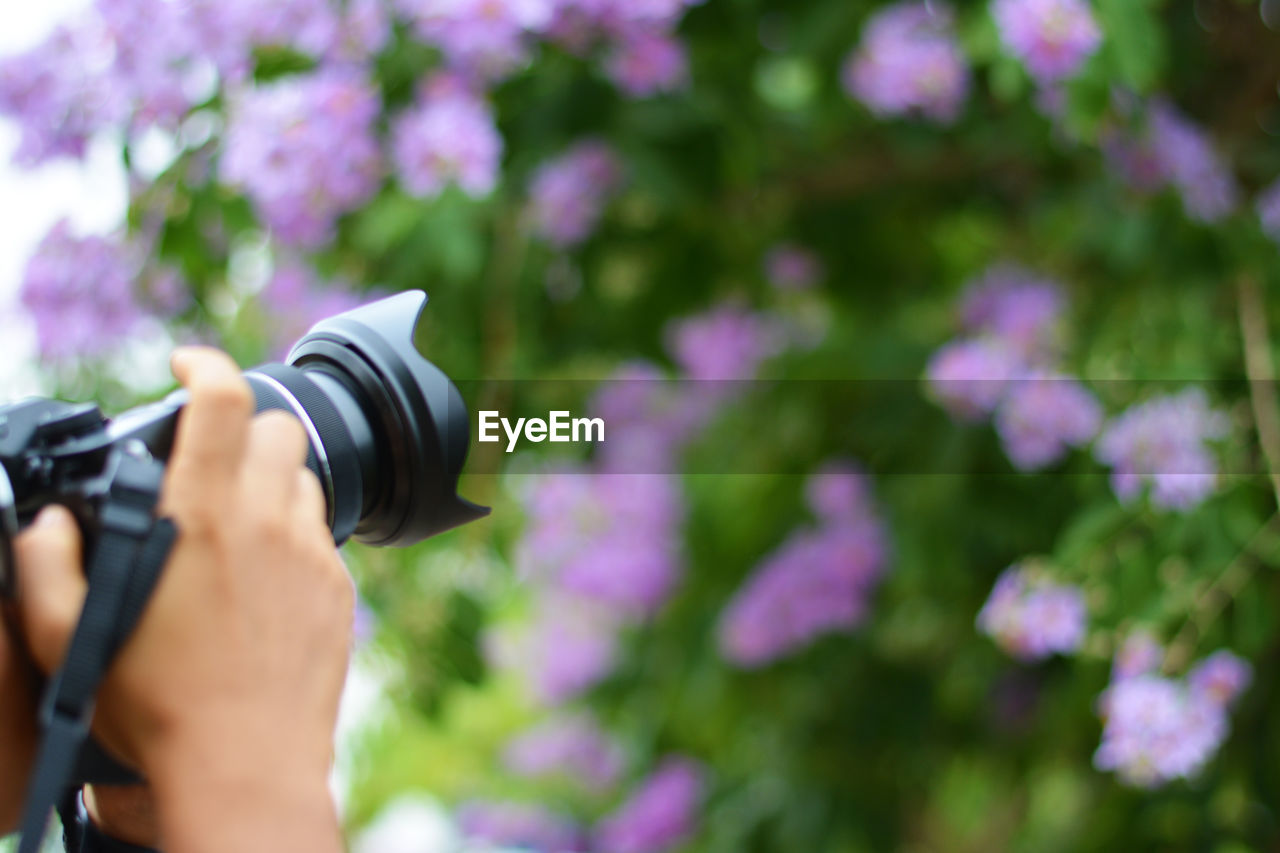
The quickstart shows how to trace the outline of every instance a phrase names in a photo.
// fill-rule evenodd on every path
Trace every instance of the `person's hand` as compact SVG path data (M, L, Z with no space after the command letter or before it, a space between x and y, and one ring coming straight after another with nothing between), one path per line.
M340 841L327 783L338 704L348 662L354 593L325 521L325 502L318 480L303 466L308 443L300 423L290 415L273 411L252 418L254 397L231 359L208 348L176 351L172 370L191 395L180 419L162 497L162 512L176 521L180 535L144 617L111 669L99 695L93 729L103 744L143 770L154 787L164 845L171 850L338 850ZM20 609L28 643L38 663L48 672L60 662L83 601L85 589L76 526L66 511L53 506L17 541Z
M14 830L19 819L32 763L34 759L37 738L35 681L33 668L22 654L17 642L10 634L7 625L0 624L0 835Z

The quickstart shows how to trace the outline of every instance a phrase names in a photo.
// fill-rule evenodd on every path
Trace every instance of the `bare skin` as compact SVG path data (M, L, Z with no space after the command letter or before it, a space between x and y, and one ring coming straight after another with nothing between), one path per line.
M19 643L8 631L0 627L0 834L16 829L23 797L36 747L36 711L35 676L31 666L22 654Z
M347 667L355 592L325 524L325 502L318 481L303 465L307 446L304 430L293 416L273 411L254 417L252 393L230 358L212 349L194 348L174 352L172 371L192 396L182 416L163 492L161 512L175 519L181 534L143 619L111 669L99 695L93 731L106 747L146 773L152 789L100 788L87 794L89 809L108 832L131 842L162 845L175 853L214 851L341 851L340 831L327 784L338 705ZM85 595L77 528L65 509L49 508L15 543L19 567L19 617L30 653L46 673L61 661Z

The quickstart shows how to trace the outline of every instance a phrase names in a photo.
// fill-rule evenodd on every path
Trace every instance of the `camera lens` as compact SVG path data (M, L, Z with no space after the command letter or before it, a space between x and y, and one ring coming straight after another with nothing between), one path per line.
M299 416L311 442L306 465L320 478L328 503L329 523L339 544L351 536L370 545L404 546L487 514L487 510L457 496L457 482L469 445L469 419L460 394L444 373L416 352L412 336L427 297L424 293L412 290L321 321L293 347L286 364L263 365L245 373L254 390L259 410L282 409Z

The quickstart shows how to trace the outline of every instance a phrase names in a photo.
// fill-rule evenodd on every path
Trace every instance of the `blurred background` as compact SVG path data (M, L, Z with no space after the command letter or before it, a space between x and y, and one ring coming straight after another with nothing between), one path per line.
M362 597L333 785L356 853L506 850L660 852L1280 850L1280 732L1274 724L1280 651L1280 417L1273 384L1280 266L1280 3L1269 0L905 0L62 0L5 6L0 25L0 400L41 393L123 409L168 391L167 352L178 343L214 343L246 364L279 357L315 320L391 292L426 289L419 348L457 381L470 406L528 418L558 407L606 418L604 445L473 445L462 494L495 507L493 516L405 551L343 548Z

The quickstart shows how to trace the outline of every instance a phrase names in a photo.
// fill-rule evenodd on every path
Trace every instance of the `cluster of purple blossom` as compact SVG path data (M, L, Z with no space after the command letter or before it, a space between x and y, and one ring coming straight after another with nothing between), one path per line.
M313 247L330 240L336 218L366 203L379 188L382 175L381 155L374 131L381 107L380 98L364 74L344 68L291 77L243 92L232 108L220 166L222 180L243 190L280 242Z
M1116 657L1111 684L1099 699L1099 711L1104 720L1102 739L1093 759L1098 769L1114 771L1127 784L1151 788L1179 778L1190 779L1197 775L1218 750L1229 730L1228 712L1231 705L1252 679L1250 664L1222 649L1195 665L1183 680L1159 675L1163 651L1150 635L1140 633L1126 640Z
M736 381L753 378L763 360L777 352L784 343L778 320L730 302L671 325L668 343L682 376L706 382L668 382L657 367L642 363L624 365L598 392L588 409L605 417L610 431L605 447L591 468L563 470L530 477L521 494L529 525L517 546L517 561L524 576L533 582L536 598L530 621L494 638L491 650L499 664L524 672L537 696L552 706L566 702L606 677L615 667L619 632L654 615L671 596L682 572L680 533L685 508L676 472L679 452L736 392Z
M1111 483L1121 501L1133 500L1148 483L1153 506L1185 511L1201 503L1217 487L1217 462L1207 442L1224 437L1230 427L1224 415L1211 409L1202 390L1192 388L1135 405L1104 425L1102 408L1090 390L1054 366L1061 354L1062 294L1056 285L1015 267L995 266L969 287L961 303L961 324L970 336L942 346L925 369L929 390L938 403L959 419L973 421L992 416L1009 461L1022 470L1038 470L1059 460L1069 448L1094 444L1094 458L1113 468Z
M621 161L609 146L598 140L590 139L578 143L565 152L540 166L533 175L530 186L530 214L535 232L550 244L558 248L570 248L583 242L597 228L606 204L622 185L623 173Z
M690 837L696 828L698 812L706 783L706 771L697 763L681 756L667 756L656 768L616 810L601 821L596 828L594 849L600 853L658 853L676 846Z
M970 88L970 71L956 35L953 10L947 3L903 0L874 13L865 23L860 42L844 63L842 77L845 90L879 116L919 115L939 123L952 122L960 113ZM1044 91L1054 91L1057 84L1075 75L1100 44L1103 36L1085 0L992 0L991 11L1006 49L1021 61Z
M1075 75L1084 63L1098 48L1102 39L1102 34L1086 0L993 0L991 10L1005 47L1022 62L1033 78L1043 87L1052 87Z
M702 0L557 0L549 32L550 37L572 53L585 54L597 43L605 43L605 72L618 88L634 97L643 97L679 89L688 83L689 75L688 59L684 45L674 34L674 29L687 8Z
M363 205L380 188L388 167L394 167L405 190L416 197L435 197L451 182L472 196L488 195L497 184L503 143L482 90L523 62L532 38L547 37L585 49L600 39L609 43L607 70L622 91L637 97L675 89L688 79L684 48L672 33L690 3L686 0L352 0L98 0L79 23L57 30L43 45L0 62L0 113L17 119L24 133L16 157L29 164L60 156L83 157L89 139L102 130L124 128L133 134L156 125L171 131L222 87L229 108L220 169L221 180L243 191L278 241L313 248L331 239L337 218ZM532 206L539 233L558 246L576 245L594 229L604 204L617 189L622 172L617 156L600 142L587 141L542 168L534 178ZM384 105L369 79L368 61L386 46L392 32L392 5L415 36L440 49L447 69L424 82L418 102L392 122L387 158L375 130ZM302 52L318 60L317 69L256 87L251 79L256 48L279 46Z
M415 36L439 49L450 68L480 81L496 81L527 64L534 42L545 37L577 53L587 53L598 41L606 44L604 69L618 88L632 96L642 97L679 88L687 79L687 60L682 43L672 34L688 4L688 0L651 0L639 3L622 0L400 0L394 0L398 11L410 24Z
M873 14L865 23L860 42L844 63L842 74L843 85L850 96L860 101L878 116L920 115L938 122L950 122L958 116L970 86L969 71L954 31L954 16L949 4L906 0L889 6Z
M575 820L537 804L507 801L473 800L460 806L457 812L457 823L460 830L468 838L494 845L506 845L546 853L564 853L588 850L587 838Z
M572 819L536 804L507 801L474 801L464 804L459 811L458 824L466 836L493 844L509 845L544 853L561 853L590 850L594 853L662 853L686 841L694 833L706 783L706 771L696 762L680 755L669 755L662 759L654 770L637 784L619 806L603 818L589 831Z
M868 601L887 565L887 532L873 502L867 478L850 464L836 463L824 467L809 480L807 491L809 507L820 523L796 531L759 565L725 608L719 623L719 646L723 657L741 667L757 667L794 652L825 633L854 630L865 617Z
M67 220L58 222L43 239L28 262L20 289L20 301L33 318L39 355L53 364L100 357L117 349L150 316L171 316L186 308L188 293L182 278L173 268L159 267L144 273L142 249L113 237L74 235Z
M298 50L334 64L361 61L381 48L391 32L382 0L358 0L347 4L326 0L293 0L269 3L247 0L99 0L79 19L54 31L47 40L24 53L6 58L0 65L0 111L18 120L24 132L17 158L29 164L60 156L82 157L88 138L102 129L126 127L135 132L154 125L172 130L188 112L209 97L218 82L237 83L248 78L255 48L277 45Z
M680 379L670 380L658 366L644 362L626 363L599 389L590 407L610 424L610 435L597 460L601 470L609 472L679 472L679 454L691 439L740 393L744 381L755 378L764 362L780 352L794 338L782 320L773 314L753 311L732 300L691 317L673 321L667 328L667 349L679 370Z
M1122 501L1129 501L1138 496L1144 484L1149 484L1151 504L1168 509L1185 510L1198 505L1214 491L1218 482L1217 463L1207 444L1228 434L1229 422L1225 415L1211 408L1203 391L1192 388L1176 394L1159 396L1133 406L1112 420L1097 442L1094 451L1096 459L1113 467L1111 478L1113 490Z
M679 559L677 543L683 508L676 482L663 474L625 474L570 472L536 478L524 502L530 527L518 546L517 561L526 577L562 592L596 603L624 617L640 619L650 616L668 599L677 578Z
M684 510L678 480L674 473L678 454L732 394L705 390L754 377L761 364L785 343L777 319L728 303L671 325L668 344L681 375L709 380L695 383L670 381L658 367L644 363L627 364L603 384L588 409L607 418L610 431L606 449L589 469L561 471L531 477L522 493L529 525L517 547L517 561L535 591L530 619L489 636L490 653L500 667L522 673L541 702L560 707L609 675L616 665L621 632L655 614L671 596L682 570L680 534ZM705 782L703 769L689 759L669 756L642 782L625 802L587 834L556 814L529 805L470 807L464 822L480 837L542 849L591 837L591 849L600 853L660 853L692 834ZM518 735L503 752L506 766L520 776L568 775L595 791L609 791L621 773L625 755L589 716L569 712ZM814 479L811 500L815 510L833 528L869 501L860 478L835 474ZM866 560L856 549L869 546L848 532L824 556L851 566ZM754 627L767 633L769 624Z
M977 626L1009 654L1026 661L1040 660L1055 654L1068 654L1077 650L1083 642L1087 627L1087 609L1082 591L1073 585L1054 583L1045 568L1028 564L1014 564L1002 573L977 618Z
M1227 163L1217 152L1207 134L1166 99L1157 97L1145 106L1143 118L1135 132L1115 128L1102 137L1102 150L1113 171L1137 191L1150 192L1165 187L1174 188L1180 195L1187 214L1198 221L1211 224L1221 221L1239 205L1240 189Z
M527 61L529 45L534 35L545 31L552 19L553 3L547 0L400 0L394 0L398 11L410 24L415 35L423 41L439 48L451 68L479 79L499 79Z
M437 197L452 182L470 196L482 197L491 193L497 184L504 142L497 129L491 108L462 78L445 74L430 79L422 87L418 102L395 120L392 135L392 158L404 189L414 197Z
M614 787L622 775L626 757L620 744L604 732L595 718L584 712L558 715L519 735L507 744L503 756L505 768L517 776L535 778L563 775L580 782L591 791L607 791Z
M997 264L970 285L960 305L961 324L969 336L943 346L927 366L927 379L932 396L956 418L972 421L993 415L1006 453L1015 466L1023 470L1037 470L1058 461L1069 448L1084 445L1095 437L1103 419L1100 405L1085 387L1056 367L1061 351L1062 291L1057 284L1018 267Z

